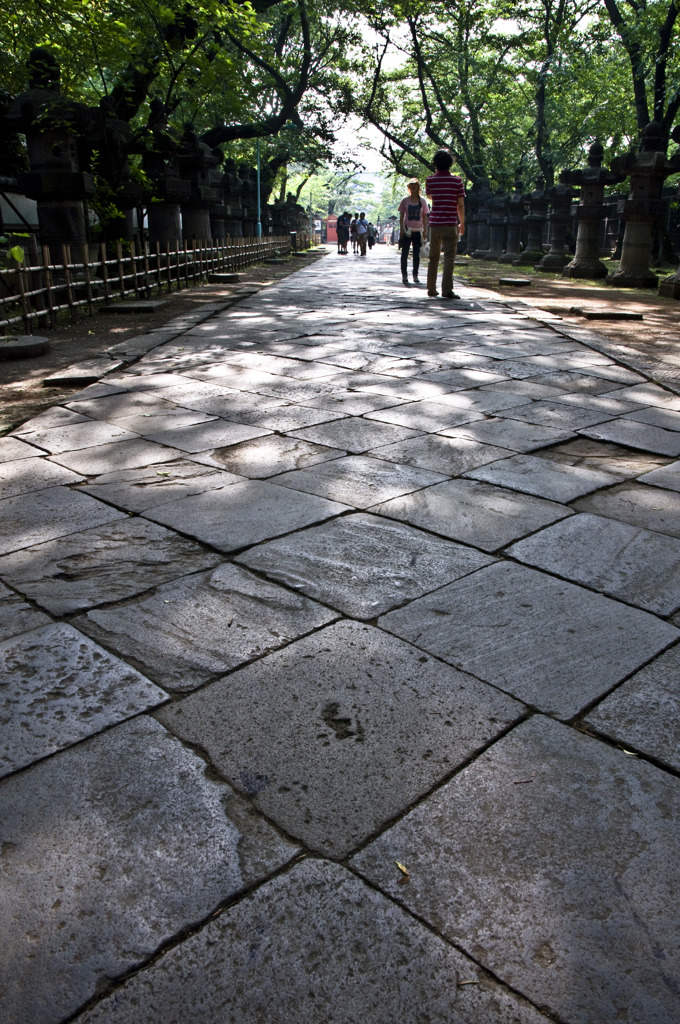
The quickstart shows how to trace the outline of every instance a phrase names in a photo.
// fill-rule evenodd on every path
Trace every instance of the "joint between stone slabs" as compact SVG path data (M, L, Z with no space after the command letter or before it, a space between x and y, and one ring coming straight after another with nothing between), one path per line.
M570 723L575 730L593 739L603 743L608 747L623 753L627 756L633 756L639 761L650 764L653 768L680 779L680 769L663 761L631 744L624 746L619 741L597 729L591 724L580 720L594 708L590 707L589 711L580 713L577 719ZM622 681L610 693L614 691L626 681ZM598 698L598 704L606 698L606 696Z

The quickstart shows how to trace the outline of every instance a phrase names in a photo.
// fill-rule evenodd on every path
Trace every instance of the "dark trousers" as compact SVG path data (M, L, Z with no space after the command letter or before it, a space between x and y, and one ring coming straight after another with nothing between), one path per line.
M420 263L421 231L414 231L409 235L402 235L401 240L401 268L402 276L408 276L408 257L411 244L413 244L413 274L417 275Z

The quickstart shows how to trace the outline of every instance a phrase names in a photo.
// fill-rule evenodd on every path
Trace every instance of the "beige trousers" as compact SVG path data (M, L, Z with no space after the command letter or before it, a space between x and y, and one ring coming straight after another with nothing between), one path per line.
M430 225L429 235L430 249L427 277L427 288L428 294L436 293L437 276L439 261L442 250L444 259L441 286L441 294L445 296L453 292L453 275L458 236L458 225Z

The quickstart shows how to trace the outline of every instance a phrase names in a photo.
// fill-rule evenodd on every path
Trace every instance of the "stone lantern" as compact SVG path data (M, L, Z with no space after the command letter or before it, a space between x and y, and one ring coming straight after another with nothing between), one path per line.
M41 244L48 246L53 261L61 260L61 245L82 245L87 241L84 201L95 193L93 176L79 170L76 139L87 131L89 119L87 108L62 96L60 89L60 67L54 55L44 48L36 48L30 54L27 63L29 74L29 89L14 100L3 120L10 130L25 134L30 172L18 174L19 186L28 198L36 200Z
M489 260L498 261L503 254L506 229L506 217L509 199L505 194L503 189L499 187L489 204L490 213L489 220L489 250L485 258Z
M545 188L545 179L540 175L536 180L536 189L523 197L529 206L529 211L524 221L527 227L527 243L525 249L511 261L516 266L534 266L544 255L542 245L543 233L548 211L548 198Z
M671 298L680 299L680 267L677 272L669 277L662 281L659 287L659 294ZM680 197L680 184L678 187L678 197Z
M566 238L572 218L571 209L573 200L576 194L575 190L568 184L569 172L562 171L560 175L558 184L548 190L551 206L548 218L550 226L549 237L550 250L542 258L536 266L536 270L555 271L561 270L571 261L571 256L566 253Z
M239 175L243 184L242 198L243 210L243 233L245 237L255 237L255 225L257 218L257 182L255 170L244 163L239 166Z
M457 251L461 252L471 253L476 249L478 206L477 188L474 184L472 188L466 195L465 200L465 245Z
M526 204L521 181L517 178L513 192L508 199L507 228L507 236L505 253L498 260L502 263L512 263L520 255L521 247L521 235L526 213Z
M223 189L226 212L225 221L226 235L232 237L243 237L243 212L242 201L243 183L237 172L235 161L229 157L224 164Z
M478 209L477 220L476 249L470 253L474 258L480 259L484 259L488 256L490 241L490 234L489 219L491 215L490 205L493 195L488 186L487 181L483 180L477 194Z
M182 235L186 241L205 241L211 238L210 209L217 204L218 191L212 178L212 174L222 161L222 155L218 150L214 150L198 139L191 123L186 122L177 158L180 175L188 185L188 197L181 203Z
M170 245L178 243L181 237L180 214L180 203L189 199L190 185L180 177L177 165L177 154L179 147L179 140L168 124L165 108L161 100L153 99L150 104L150 114L147 122L150 136L142 155L142 165L145 172L153 183L154 196L147 209L149 242Z
M658 277L649 268L653 225L661 219L665 207L661 196L664 181L667 176L680 171L680 157L667 158L662 126L653 120L644 129L641 149L638 155L631 153L613 162L613 170L621 170L630 176L630 189L628 197L619 204L619 214L625 222L625 228L619 270L607 277L607 282L620 287L649 288L658 286ZM680 136L680 129L676 129L672 137Z
M607 274L607 269L600 259L600 243L601 225L604 215L603 197L605 187L621 182L626 175L608 170L601 166L604 152L602 145L596 141L589 149L588 166L581 170L564 172L564 182L580 187L580 200L575 212L578 222L575 256L562 271L563 276L573 278L604 278Z

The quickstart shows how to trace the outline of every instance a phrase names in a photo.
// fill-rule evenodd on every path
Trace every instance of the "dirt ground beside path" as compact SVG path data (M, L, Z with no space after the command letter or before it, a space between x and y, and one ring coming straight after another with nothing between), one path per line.
M482 290L480 294L500 295L510 303L520 303L558 315L565 328L585 329L610 343L609 353L680 393L680 301L664 298L650 290L617 289L594 282L579 282L553 275L537 275L532 270L460 258L455 267L459 280ZM43 388L43 378L72 363L90 359L123 340L162 326L168 321L201 305L229 299L236 290L248 285L267 286L300 269L302 261L292 257L288 265L257 264L242 270L240 283L232 287L206 284L167 296L167 305L154 315L108 315L85 317L75 324L64 322L54 331L47 332L51 351L38 358L0 362L0 436L41 411L67 399L75 388ZM643 321L592 321L569 314L572 306L593 309L607 308L642 313ZM500 276L531 278L532 286L520 288L499 285Z
M532 268L515 267L491 262L463 258L456 262L456 275L467 284L490 290L511 302L519 302L559 315L567 328L574 327L587 330L611 342L611 355L636 364L639 371L680 392L680 301L659 296L655 290L616 288L593 281L584 282L555 275L536 274ZM593 311L602 309L642 313L643 320L620 321L590 320L569 313L574 306ZM532 282L529 287L503 286L499 284L499 277L529 278Z
M84 316L74 325L65 319L54 331L42 329L34 331L49 338L50 348L43 356L0 362L0 437L48 407L64 401L79 387L44 388L41 383L45 377L74 363L92 359L122 341L163 326L168 321L209 303L229 300L237 290L250 286L266 287L296 271L305 265L300 258L291 258L288 265L255 264L240 271L240 281L236 285L204 284L181 291L153 297L167 300L167 304L155 314L104 315Z

